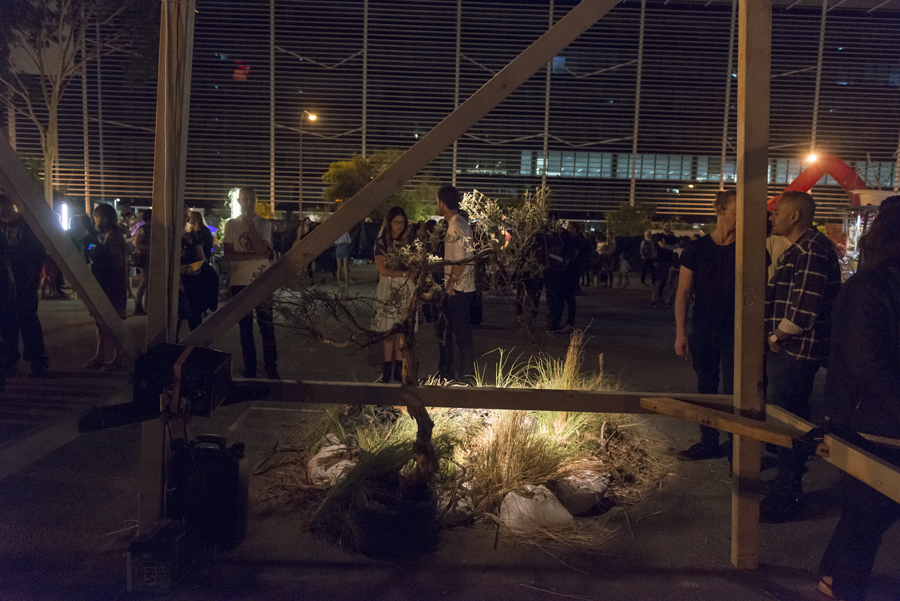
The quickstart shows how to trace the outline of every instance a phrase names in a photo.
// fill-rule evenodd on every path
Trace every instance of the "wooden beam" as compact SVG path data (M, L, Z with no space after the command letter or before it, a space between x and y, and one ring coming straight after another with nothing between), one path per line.
M146 349L160 342L174 342L178 317L181 237L184 226L184 196L193 45L194 9L191 5L162 12L161 34L157 96L150 259L150 280L154 284L148 288L148 315L146 337Z
M146 337L147 349L158 342L174 342L178 317L178 303L180 268L180 239L183 226L183 202L187 145L188 117L195 9L192 2L162 2L161 14L153 191L150 267L152 285L148 291L148 317ZM141 483L138 533L146 532L164 513L165 466L168 447L167 433L161 418L142 423L141 454Z
M835 435L827 434L816 453L831 464L875 489L900 504L900 469L888 462ZM805 432L811 430L815 425L775 405L767 407L767 417Z
M764 419L765 405L762 391L764 335L766 199L767 198L771 53L771 0L739 0L738 92L737 111L737 220L735 314L735 405L741 416L754 419ZM743 569L757 569L759 561L759 494L761 448L759 440L736 434L734 438L731 559L734 566Z
M101 379L106 389L102 392L95 391L94 400L55 418L43 425L22 434L0 445L0 479L23 469L34 462L70 442L80 435L79 426L81 419L96 407L126 402L131 399L131 388L124 377L115 377L105 376ZM79 390L81 385L77 375L66 379L71 389ZM116 385L122 386L121 390L115 391Z
M579 4L414 145L394 163L273 265L190 334L183 343L207 347L221 336L253 308L266 299L347 231L361 221L385 199L428 164L501 102L617 4L619 0L584 0Z
M742 436L788 448L793 447L793 439L803 433L794 429L769 425L764 422L694 405L689 403L670 398L641 398L640 407L649 411L689 421Z
M5 135L0 132L0 186L4 189L50 256L61 270L91 314L117 348L131 360L136 360L140 353L138 345L91 272L89 267L59 223L59 219L45 200L42 188L33 178L10 145Z
M303 403L395 405L406 405L400 398L415 398L426 407L471 408L483 408L513 410L549 410L609 413L650 413L641 406L641 398L656 395L645 392L624 392L618 391L598 392L559 390L479 387L403 386L396 384L380 384L328 381L258 380L246 380L246 382L261 382L268 388L266 400ZM731 410L731 395L683 394L677 398L727 411Z

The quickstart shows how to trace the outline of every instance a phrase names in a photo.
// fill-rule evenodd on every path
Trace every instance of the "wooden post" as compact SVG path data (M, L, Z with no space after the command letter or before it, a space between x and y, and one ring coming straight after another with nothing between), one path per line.
M765 256L766 209L768 170L770 65L771 61L771 0L740 0L739 20L737 143L737 226L735 316L735 406L743 417L764 419L765 405L762 388L764 336ZM759 560L759 491L761 446L759 441L743 436L734 436L731 560L734 566L743 569L757 569Z
M375 179L291 250L190 334L183 342L199 346L208 346L235 324L254 307L267 298L348 230L361 221L386 198L429 163L561 51L616 5L619 0L584 0L566 15L420 140Z
M152 215L150 275L154 285L148 290L148 316L146 343L148 347L160 342L175 342L180 270L180 241L183 224L183 206L194 17L195 9L191 3L162 2L160 40ZM164 515L165 464L168 444L166 430L161 418L142 423L141 460L141 489L138 533L144 532Z
M60 225L58 218L46 201L40 185L33 180L27 169L18 158L4 135L0 134L0 186L4 189L50 256L61 270L91 314L111 341L132 361L138 357L140 352L138 345L94 277L85 261Z

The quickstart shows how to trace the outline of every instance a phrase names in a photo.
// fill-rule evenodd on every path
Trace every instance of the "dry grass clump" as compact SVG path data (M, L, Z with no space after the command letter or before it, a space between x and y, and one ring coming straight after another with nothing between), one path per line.
M629 416L564 411L482 411L458 409L429 409L435 425L433 442L441 463L434 483L441 497L453 504L460 496L468 497L477 518L496 515L504 495L525 485L551 483L570 475L609 474L610 486L607 496L614 503L633 504L655 487L664 472L662 464L647 450L651 442L640 436L639 423ZM327 407L302 441L294 445L295 457L269 472L277 481L269 488L273 498L307 495L315 489L319 504L311 521L314 529L343 544L363 550L370 540L388 537L388 531L413 532L435 516L433 495L404 490L402 477L413 465L412 443L416 436L416 424L400 407ZM501 351L491 384L506 387L582 390L616 390L620 384L602 373L602 356L598 373L582 370L584 335L580 331L573 334L565 359L540 356L527 362L513 361ZM339 441L361 451L360 462L325 496L306 480L306 460L319 450L326 434L333 434ZM407 531L401 513L422 522ZM393 548L399 549L414 542L395 539Z

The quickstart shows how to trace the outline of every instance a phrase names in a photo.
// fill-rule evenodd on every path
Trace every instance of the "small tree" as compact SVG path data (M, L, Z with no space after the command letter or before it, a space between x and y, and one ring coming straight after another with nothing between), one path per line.
M367 159L355 153L349 160L333 162L322 178L327 185L322 198L327 202L335 202L339 200L348 200L401 156L403 151L396 149L385 149L373 152ZM402 206L410 222L426 218L434 212L434 205L438 186L431 183L426 175L424 181L405 185L392 194L372 215L374 221L379 221L385 211L385 207L394 206Z
M652 226L652 218L656 211L656 205L639 201L632 205L627 202L620 203L616 210L607 213L608 229L619 236L636 236L641 235Z
M113 21L131 4L130 0L17 0L4 6L0 29L0 47L7 49L6 58L0 66L0 100L18 114L25 116L36 126L40 138L44 168L44 192L47 203L53 203L53 172L57 164L59 148L58 112L66 89L73 78L82 73L86 65L97 58L120 49L125 38L125 32L121 29L110 32L101 44L86 44L87 26L97 24L102 27Z

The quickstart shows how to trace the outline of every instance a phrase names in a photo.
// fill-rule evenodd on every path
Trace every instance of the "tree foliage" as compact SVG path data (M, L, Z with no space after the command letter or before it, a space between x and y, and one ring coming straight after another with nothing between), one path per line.
M349 160L333 162L322 177L327 186L323 194L323 200L330 202L346 201L351 198L398 159L404 153L400 149L382 149L374 152L367 158L355 153ZM414 183L408 183L396 191L372 214L373 221L379 221L390 206L402 206L410 220L414 221L426 218L436 212L435 203L437 188L426 176L424 180Z
M103 27L114 22L131 5L133 0L17 0L4 6L3 17L0 21L0 47L6 51L0 69L0 100L18 114L27 118L36 126L40 138L45 170L44 184L45 198L52 202L53 182L52 174L58 160L58 114L64 93L74 77L82 74L87 64L101 56L121 49L125 45L126 31L122 28L107 29L102 41L87 42L88 28L97 25Z
M607 213L608 229L618 236L636 236L641 235L652 226L652 219L657 210L655 204L638 201L632 205L627 202L620 203L617 209Z

